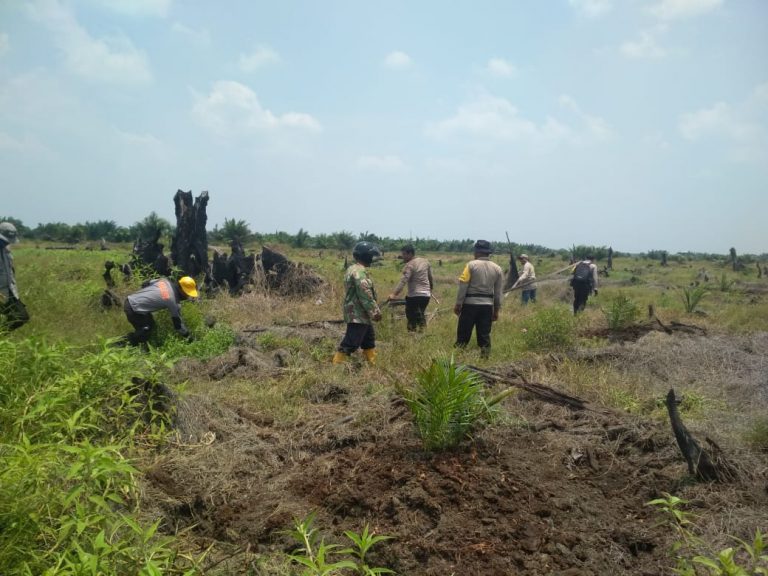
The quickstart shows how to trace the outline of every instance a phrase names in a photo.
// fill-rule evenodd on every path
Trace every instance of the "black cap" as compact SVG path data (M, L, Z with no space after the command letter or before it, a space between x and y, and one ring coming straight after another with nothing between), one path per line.
M474 251L480 253L490 254L492 252L492 248L490 242L483 240L477 240L474 245Z

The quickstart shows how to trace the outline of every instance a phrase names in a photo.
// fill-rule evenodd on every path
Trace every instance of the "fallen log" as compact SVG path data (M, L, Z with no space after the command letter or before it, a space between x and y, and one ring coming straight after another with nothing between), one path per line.
M521 379L519 381L468 364L466 367L488 380L509 385L509 386L522 389L536 397L536 398L545 402L566 407L573 410L582 410L594 412L601 412L598 410L587 406L588 402L586 400L573 396L568 395L548 386L542 384L527 382L521 374L515 372L512 376Z
M736 469L725 457L724 453L716 443L707 437L706 441L710 446L711 453L701 447L682 422L677 406L679 402L675 395L674 389L670 389L666 397L666 405L669 415L672 428L680 450L687 463L689 474L705 481L712 481L723 482L733 480L737 477Z

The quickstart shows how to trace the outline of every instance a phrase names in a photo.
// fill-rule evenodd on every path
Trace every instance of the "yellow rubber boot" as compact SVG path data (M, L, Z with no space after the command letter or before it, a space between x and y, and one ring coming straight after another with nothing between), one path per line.
M373 349L366 349L362 350L362 352L365 358L369 363L369 364L374 365L376 364L376 358L377 354L376 350L372 348Z
M332 359L332 363L335 364L341 364L345 362L349 359L349 354L340 351L336 351Z

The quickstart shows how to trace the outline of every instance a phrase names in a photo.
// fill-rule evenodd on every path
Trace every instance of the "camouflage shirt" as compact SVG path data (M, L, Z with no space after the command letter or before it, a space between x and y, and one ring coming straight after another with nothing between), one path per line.
M345 296L343 306L343 315L345 323L373 324L372 316L380 312L372 279L369 275L366 267L361 264L356 263L348 267L345 276Z

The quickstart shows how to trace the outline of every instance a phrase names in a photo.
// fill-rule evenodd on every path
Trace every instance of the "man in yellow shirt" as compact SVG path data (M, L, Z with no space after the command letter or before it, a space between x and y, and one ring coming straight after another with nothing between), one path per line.
M474 246L474 259L467 263L460 277L454 312L458 317L456 347L464 348L469 342L474 328L477 342L481 350L481 356L488 357L490 353L491 343L490 335L493 322L498 319L503 293L503 273L502 268L489 259L492 249L491 244L485 240L477 240Z

